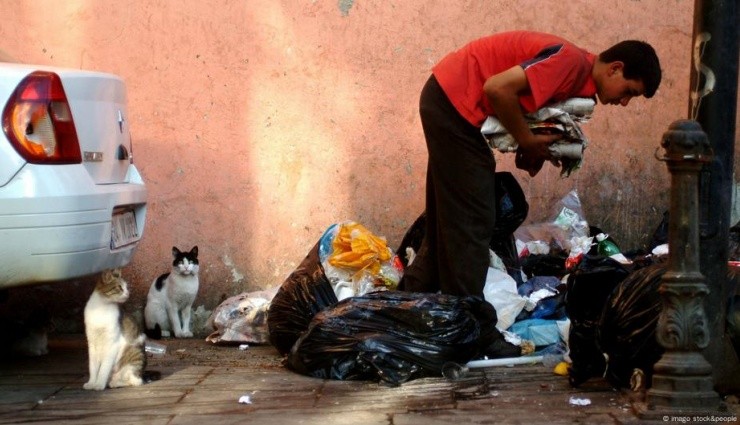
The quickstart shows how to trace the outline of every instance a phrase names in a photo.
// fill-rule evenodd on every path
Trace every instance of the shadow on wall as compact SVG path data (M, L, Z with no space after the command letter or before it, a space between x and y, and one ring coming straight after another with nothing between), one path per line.
M6 52L4 50L0 49L0 62L4 62L15 63L19 62L18 60Z

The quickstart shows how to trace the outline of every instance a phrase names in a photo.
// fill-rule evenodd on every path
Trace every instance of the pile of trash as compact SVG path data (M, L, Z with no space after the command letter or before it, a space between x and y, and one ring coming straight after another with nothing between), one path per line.
M463 366L496 359L498 364L549 359L546 363L576 386L595 376L606 376L615 387L633 387L649 383L653 365L663 353L654 336L661 305L656 288L665 270L665 237L656 234L654 252L621 252L615 240L586 221L576 191L570 192L554 206L552 217L545 222L523 226L529 208L519 185L510 173L497 173L497 229L490 246L490 263L482 298L413 293L395 290L406 266L410 264L423 239L425 215L421 214L406 233L397 250L391 249L385 239L352 220L330 225L294 271L275 290L241 294L225 301L214 313L211 322L216 331L207 339L212 342L271 343L286 359L286 366L301 374L322 378L378 380L396 385L422 376L441 376L445 370L461 370Z

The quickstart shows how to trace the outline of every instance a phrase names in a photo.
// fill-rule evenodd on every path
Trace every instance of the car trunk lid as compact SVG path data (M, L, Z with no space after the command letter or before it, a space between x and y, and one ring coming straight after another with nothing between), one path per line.
M128 121L126 89L124 82L116 76L102 73L74 71L59 71L72 113L80 145L83 165L96 184L111 184L124 182L131 162L132 150Z

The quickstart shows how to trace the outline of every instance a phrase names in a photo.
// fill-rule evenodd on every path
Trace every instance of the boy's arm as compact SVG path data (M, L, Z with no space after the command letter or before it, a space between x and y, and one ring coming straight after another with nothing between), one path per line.
M517 150L517 167L527 170L532 177L538 172L545 160L551 159L549 145L560 137L556 135L536 135L531 132L524 117L519 101L519 95L529 92L530 88L524 69L517 65L505 71L488 78L484 84L483 90L499 121L515 139L519 146Z

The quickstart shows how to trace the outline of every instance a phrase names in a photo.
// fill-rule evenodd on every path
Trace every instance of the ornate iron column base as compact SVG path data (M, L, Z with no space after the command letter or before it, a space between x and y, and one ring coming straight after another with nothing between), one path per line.
M718 408L719 396L713 389L712 371L711 366L699 352L669 352L661 358L660 362L656 364L652 382L652 387L648 392L650 406L664 406L682 409L688 408L713 409Z
M671 352L664 355L654 369L655 373L652 379L652 386L647 392L646 401L632 404L636 414L640 419L667 422L682 420L697 422L703 420L710 423L719 422L721 418L734 418L727 406L713 389L714 385L711 373L711 366L699 352Z
M722 403L715 409L699 409L689 408L681 409L661 407L660 406L650 407L644 402L633 403L633 409L637 417L642 420L646 421L682 423L732 423L737 420L737 416L728 410L726 404Z
M660 360L655 364L651 387L646 394L646 404L636 409L639 417L667 421L680 421L689 417L698 417L690 421L700 421L704 418L717 417L722 414L720 397L714 390L712 367L700 351L708 346L710 336L703 301L709 290L700 271L699 252L698 175L703 165L711 160L712 154L707 136L696 121L680 120L673 122L664 136L661 144L666 150L665 161L671 174L671 182L668 271L664 275L659 289L663 307L657 322L656 339L666 350Z

